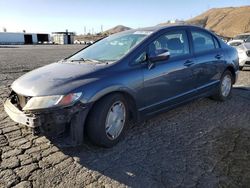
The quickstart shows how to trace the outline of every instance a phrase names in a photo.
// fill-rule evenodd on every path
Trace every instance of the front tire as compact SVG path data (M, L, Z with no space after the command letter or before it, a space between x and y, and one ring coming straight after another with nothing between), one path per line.
M215 94L211 97L215 100L222 101L224 101L230 98L231 96L233 81L233 77L231 72L227 70L227 71L224 72L221 78L220 83L217 89Z
M95 104L92 109L87 120L87 135L91 142L96 145L101 146L107 147L111 147L118 143L122 137L128 121L128 106L126 101L123 95L119 94L112 94L106 96Z
M239 66L239 70L243 71L241 70L243 70L243 66Z

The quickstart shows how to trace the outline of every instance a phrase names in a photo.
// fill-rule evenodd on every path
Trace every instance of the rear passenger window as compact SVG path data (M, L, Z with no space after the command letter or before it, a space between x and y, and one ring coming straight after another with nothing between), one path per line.
M215 46L214 41L212 35L211 35L208 33L201 31L191 31L192 37L193 38L194 50L197 53L207 51L215 49Z

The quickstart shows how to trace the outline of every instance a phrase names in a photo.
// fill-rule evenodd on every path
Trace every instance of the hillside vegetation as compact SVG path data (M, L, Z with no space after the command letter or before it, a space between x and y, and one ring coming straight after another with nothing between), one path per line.
M189 24L198 25L205 28L213 31L219 35L231 38L238 34L243 33L250 32L250 6L245 6L241 7L236 7L218 8L214 8L207 11L191 19L184 21L178 20L174 21L178 24ZM99 33L99 35L88 35L90 36L84 35L75 37L79 40L96 40L105 36L116 33L128 30L132 29L131 28L121 25L120 25L115 26L115 27L105 31L103 33ZM172 24L169 20L168 22L157 24L160 25L170 25Z
M246 6L242 7L235 7L221 8L217 8L211 9L204 13L191 19L186 21L188 23L202 26L215 32L220 35L228 37L233 37L238 34L243 33L250 32L250 6Z
M119 25L115 26L115 27L105 31L104 33L111 34L112 34L124 31L132 29L130 28L122 25Z

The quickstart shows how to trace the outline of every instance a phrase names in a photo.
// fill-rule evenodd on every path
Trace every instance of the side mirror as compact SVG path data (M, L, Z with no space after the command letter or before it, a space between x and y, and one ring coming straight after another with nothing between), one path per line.
M161 61L165 61L169 59L170 55L169 51L165 49L158 49L160 50L156 50L154 55L152 55L148 56L148 60L153 63L156 62Z

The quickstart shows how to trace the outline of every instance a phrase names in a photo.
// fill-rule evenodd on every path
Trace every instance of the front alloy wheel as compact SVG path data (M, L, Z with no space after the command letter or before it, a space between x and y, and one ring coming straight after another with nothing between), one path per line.
M114 103L109 110L108 114L107 115L105 126L106 134L109 139L112 140L116 139L120 134L123 129L126 117L126 113L125 106L122 101L118 101Z
M96 103L91 110L86 123L87 135L91 142L97 145L107 147L111 147L116 144L120 140L123 135L128 119L128 106L126 101L123 95L116 93L118 94L112 94L105 97Z

